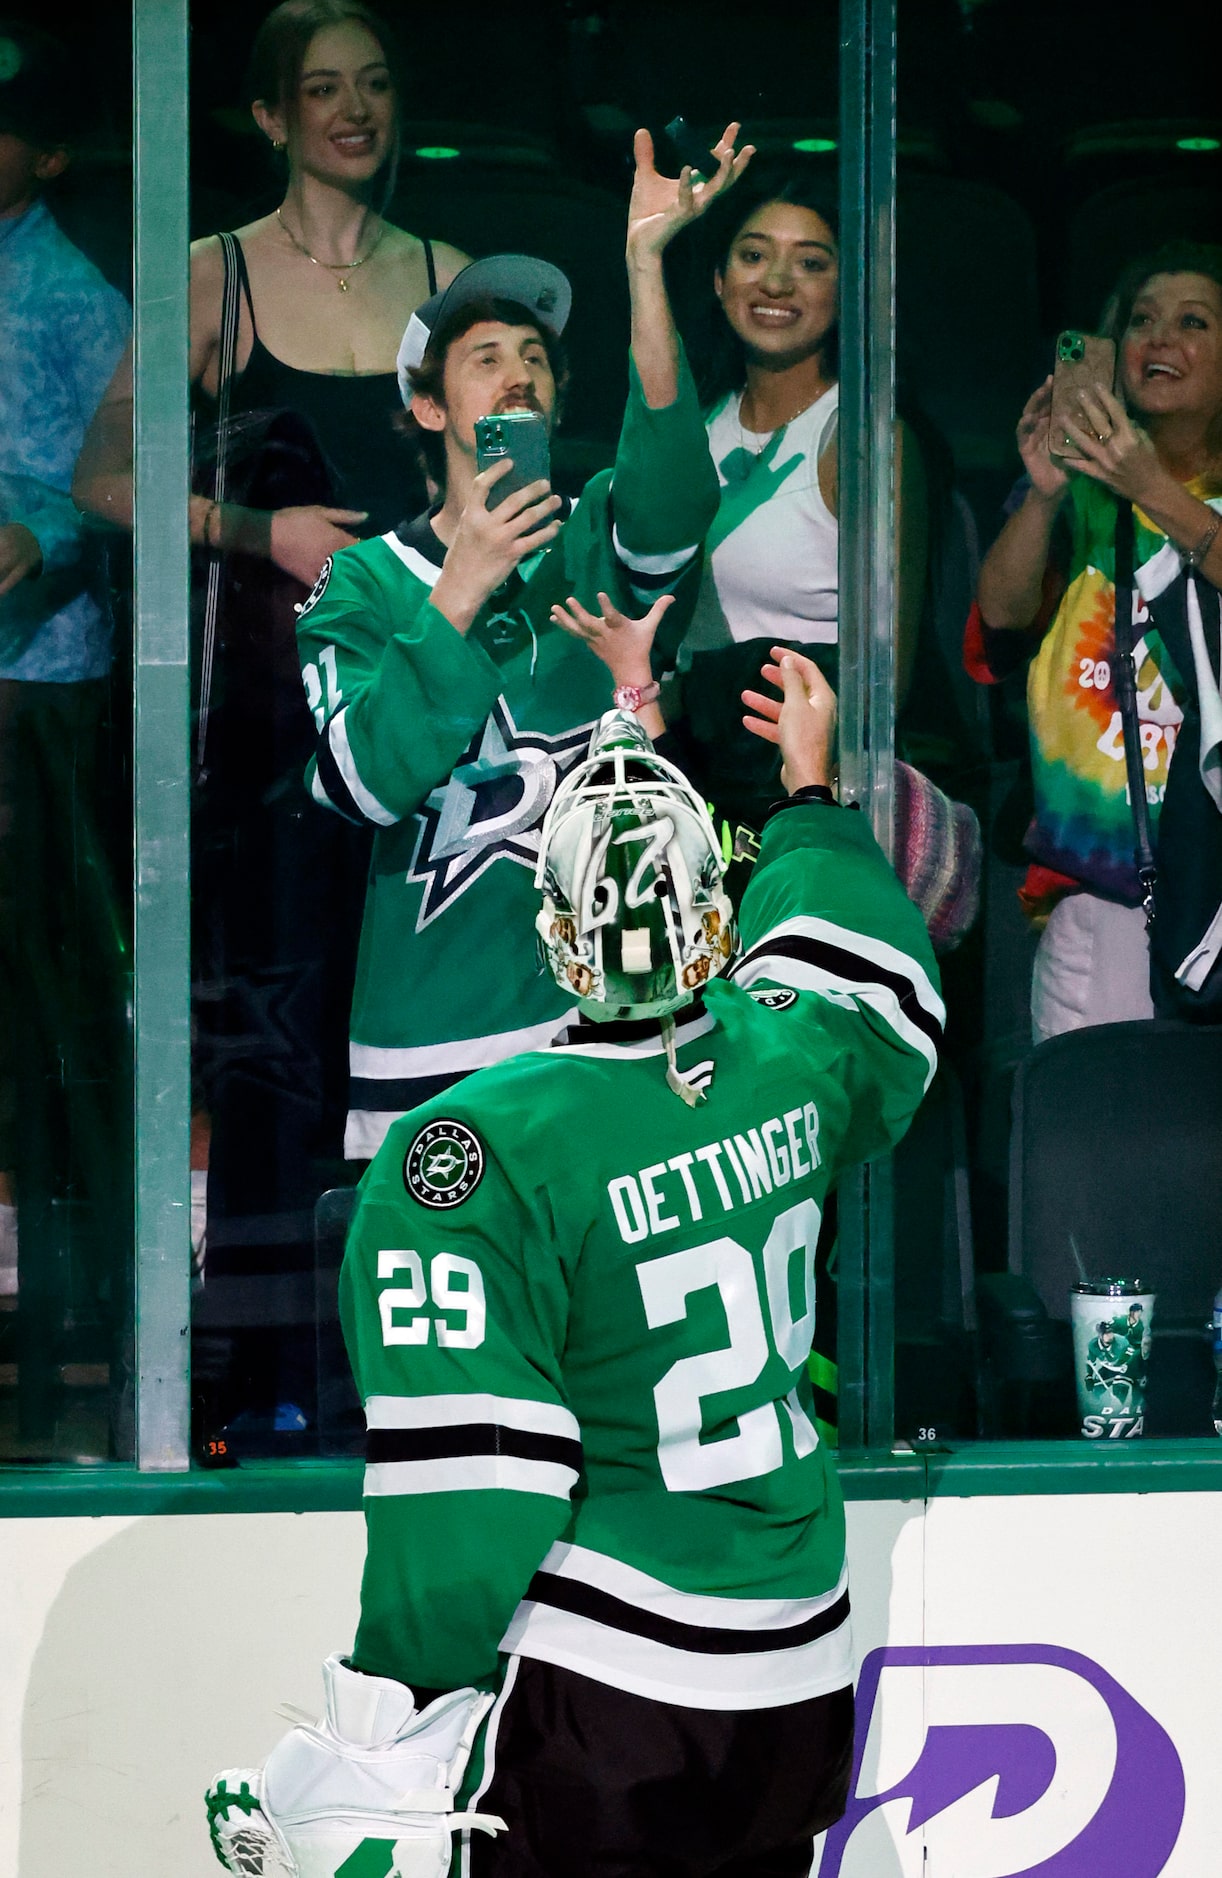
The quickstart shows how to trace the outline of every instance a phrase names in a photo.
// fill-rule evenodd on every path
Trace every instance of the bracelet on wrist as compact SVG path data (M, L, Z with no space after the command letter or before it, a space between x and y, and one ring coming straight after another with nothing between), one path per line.
M644 706L660 696L661 686L656 680L642 686L627 684L617 686L613 693L613 703L617 708L636 713Z
M1200 566L1222 528L1222 515L1214 512L1204 532L1196 544L1191 548L1183 551L1182 556L1186 566L1194 569Z

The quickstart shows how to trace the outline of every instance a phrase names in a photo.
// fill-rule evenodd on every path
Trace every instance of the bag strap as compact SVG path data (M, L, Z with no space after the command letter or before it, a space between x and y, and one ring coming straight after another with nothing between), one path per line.
M1137 673L1133 636L1135 532L1132 505L1122 499L1118 502L1114 541L1114 682L1121 715L1127 779L1135 838L1135 856L1147 929L1152 927L1155 916L1154 889L1157 874L1149 816L1137 700Z
M212 499L219 504L225 501L232 386L236 373L236 360L240 313L241 256L235 236L229 232L219 233L223 267L221 318L219 337L216 436L216 457ZM206 772L205 756L224 565L223 552L213 550L209 559L205 597L200 670L200 690L197 723L196 754L197 778L202 780Z

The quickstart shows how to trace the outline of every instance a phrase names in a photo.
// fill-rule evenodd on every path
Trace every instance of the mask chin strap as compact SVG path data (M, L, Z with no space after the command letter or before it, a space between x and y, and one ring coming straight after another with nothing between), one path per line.
M677 1067L675 1040L675 1026L673 1016L668 1014L660 1018L660 1027L667 1058L666 1080L670 1089L689 1106L696 1107L706 1100L704 1093L682 1076Z

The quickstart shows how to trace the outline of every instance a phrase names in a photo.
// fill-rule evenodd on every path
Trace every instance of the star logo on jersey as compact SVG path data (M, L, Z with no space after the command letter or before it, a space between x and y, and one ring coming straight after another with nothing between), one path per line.
M430 793L419 813L420 830L407 879L424 887L416 929L421 932L497 860L506 859L533 870L537 864L541 824L559 780L587 751L592 723L551 737L532 731L519 732L504 698L498 698L490 715L445 784Z
M759 990L753 990L748 993L755 1001L768 1010L778 1011L787 1009L797 1002L798 993L790 988L768 988Z
M448 1119L429 1123L420 1129L410 1144L404 1161L403 1178L407 1192L421 1204L432 1209L447 1209L459 1205L473 1193L483 1176L485 1165L484 1147L476 1134L463 1123Z

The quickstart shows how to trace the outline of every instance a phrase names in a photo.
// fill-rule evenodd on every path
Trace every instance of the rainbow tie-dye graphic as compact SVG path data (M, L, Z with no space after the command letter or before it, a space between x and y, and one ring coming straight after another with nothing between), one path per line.
M1134 830L1128 793L1121 714L1113 680L1114 550L1115 502L1109 493L1085 477L1073 476L1069 498L1073 540L1068 586L1028 674L1028 696L1036 818L1026 844L1035 860L1109 897L1135 904L1141 899L1134 860ZM1136 510L1134 638L1138 664L1138 705L1151 827L1155 829L1183 711L1184 686L1157 628L1161 599L1177 605L1180 558L1163 533Z

